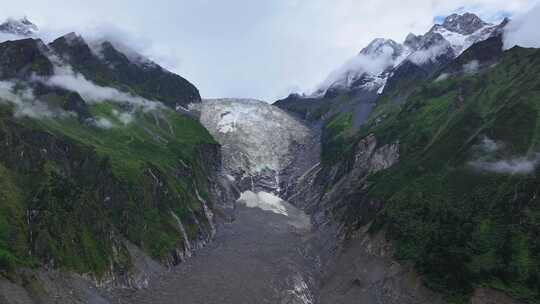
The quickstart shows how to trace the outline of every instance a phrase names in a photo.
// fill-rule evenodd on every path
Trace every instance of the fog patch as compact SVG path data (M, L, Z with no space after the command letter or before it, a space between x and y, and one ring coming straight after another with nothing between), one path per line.
M345 87L349 85L360 76L363 74L378 75L382 73L388 68L394 65L394 58L393 60L394 51L391 47L387 46L382 48L382 52L372 56L370 55L360 54L352 58L339 68L331 73L327 78L319 87L316 91L324 91L334 85L337 85Z
M478 60L473 60L463 65L463 72L470 75L475 74L478 72L480 65Z
M450 76L448 73L443 73L439 75L434 81L435 82L439 82L447 80Z
M469 162L469 165L476 169L476 170L495 173L517 175L533 173L538 165L540 164L540 152L530 156L523 156L503 157L500 155L506 146L504 143L496 141L486 136L484 136L479 144L473 147L477 156L475 160Z
M103 49L103 44L108 42L118 51L125 55L130 62L141 66L154 67L158 66L155 62L142 55L134 49L122 42L118 39L112 36L105 36L98 38L88 39L88 45L93 53L100 58L104 60Z
M133 113L129 112L122 112L114 109L111 111L112 117L99 117L90 119L89 123L94 126L103 129L111 129L116 127L125 126L133 122L135 118Z
M452 48L449 43L445 41L445 42L434 45L427 49L422 49L415 52L411 54L408 58L408 60L417 65L423 65L427 63L430 63L436 60L436 58L445 53Z
M29 38L24 36L8 33L0 32L0 43L8 41L20 40L22 39Z
M540 48L540 36L539 32L540 26L540 5L537 5L528 12L522 15L514 17L505 28L504 33L504 49L508 49L517 45L523 47L527 47Z
M484 136L481 142L478 147L484 152L489 153L493 153L497 151L498 151L504 147L504 143L499 143L492 139L486 136Z
M113 110L112 112L116 117L123 125L127 125L131 123L135 118L134 119L134 114L129 112L120 112L116 110Z
M91 104L100 103L107 101L123 104L128 104L140 108L146 111L154 110L161 106L161 103L155 101L151 101L141 97L128 93L122 92L114 88L99 86L88 80L81 74L74 72L70 66L56 66L54 75L48 78L39 78L38 80L47 85L59 87L79 93L85 101Z
M533 157L517 157L508 159L504 159L495 161L480 160L472 161L470 164L477 169L490 172L505 174L529 174L534 172L540 161L540 153L536 153Z
M93 124L97 127L103 129L110 129L114 127L113 123L108 119L103 117L99 117L99 118L93 120Z
M27 117L36 119L51 118L63 118L75 115L74 113L68 112L61 109L52 109L45 103L37 99L29 88L21 88L17 89L17 83L6 81L0 81L0 103L5 104L10 104L14 106L14 116L18 118L21 117Z

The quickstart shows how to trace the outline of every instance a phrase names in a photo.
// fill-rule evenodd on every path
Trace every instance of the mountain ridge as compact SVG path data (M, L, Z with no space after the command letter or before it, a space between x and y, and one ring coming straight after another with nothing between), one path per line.
M275 105L302 119L321 131L321 162L293 187L288 201L309 211L316 226L325 233L334 233L342 242L334 259L330 258L329 276L321 292L322 302L353 302L362 299L387 303L538 303L540 251L535 240L538 234L538 202L536 196L538 170L537 153L540 149L536 131L537 123L540 58L539 49L517 47L504 51L502 31L508 20L493 28L493 32L471 45L454 57L450 41L443 41L445 51L437 62L419 66L408 60L403 61L393 72L381 94L358 88L330 91L320 96L292 95L285 99L276 101ZM463 31L484 34L482 28L487 26L468 16L476 26ZM442 41L443 36L435 26L427 42ZM416 43L416 36L409 35L406 39L410 45ZM345 291L338 289L345 284L355 286ZM427 293L417 286L429 287Z
M499 33L507 22L507 18L497 25L490 24L483 21L476 15L469 13L460 14L453 14L445 18L442 24L434 24L429 31L423 35L408 34L403 43L398 43L390 39L376 38L370 44L360 51L359 55L337 71L333 72L315 92L312 97L319 97L332 90L348 90L363 89L383 93L386 82L393 72L401 65L408 61L418 66L433 70L429 65L438 66L443 65L451 59L455 58L463 51L476 42L486 39ZM381 60L382 65L377 72L366 68L362 61L362 56L366 56L368 60ZM366 78L379 79L362 83L361 79Z

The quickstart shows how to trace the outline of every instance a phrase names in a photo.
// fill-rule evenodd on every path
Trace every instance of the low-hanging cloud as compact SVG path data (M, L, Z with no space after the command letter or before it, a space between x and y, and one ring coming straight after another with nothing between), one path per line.
M93 120L93 123L96 127L104 129L109 129L114 127L113 123L108 119L103 117L99 117L99 118Z
M435 82L439 82L447 80L450 76L448 73L443 73L439 75L434 81Z
M107 101L123 104L129 104L135 107L139 107L146 111L153 110L161 106L161 103L155 101L151 101L144 98L120 91L114 88L100 86L95 84L87 79L82 75L73 71L71 67L67 66L57 66L55 69L55 74L48 78L40 78L39 80L47 85L59 87L79 93L88 103L99 103Z
M108 117L100 116L96 117L87 119L86 121L89 125L94 126L101 129L110 129L128 125L134 121L134 114L130 112L123 112L113 109L111 113L112 116L106 116Z
M475 146L475 149L482 155L468 164L476 169L482 171L502 174L521 175L533 173L538 165L540 164L540 153L536 153L530 156L517 156L508 158L500 158L496 156L497 152L504 150L506 144L494 140L486 136L484 136L479 144Z
M481 160L477 160L469 163L474 167L480 170L485 171L504 174L529 174L535 171L536 168L540 162L540 153L536 153L533 157L518 157L493 161Z
M360 54L350 59L338 69L332 72L322 84L318 87L317 91L323 91L334 85L338 85L347 86L349 83L365 73L372 75L378 75L384 72L388 68L394 64L394 58L393 60L394 50L390 47L384 47L381 53L374 56Z
M504 147L504 144L496 141L486 136L484 136L479 146L479 148L483 151L481 152L489 153L493 153L498 151Z
M540 36L539 32L540 26L540 5L538 5L526 13L516 17L506 26L504 34L504 48L507 49L511 48L517 45L523 47L529 47L540 48Z
M407 59L417 65L422 65L430 62L446 52L452 48L448 42L442 42L425 49L419 50L410 55Z
M478 60L473 60L463 65L463 72L470 75L475 74L477 73L480 67L480 64Z
M53 109L46 104L35 97L30 89L23 89L15 90L16 85L14 82L4 81L0 81L0 103L9 104L14 105L14 117L26 117L38 119L47 118L63 118L74 115L73 113L65 111L59 108Z

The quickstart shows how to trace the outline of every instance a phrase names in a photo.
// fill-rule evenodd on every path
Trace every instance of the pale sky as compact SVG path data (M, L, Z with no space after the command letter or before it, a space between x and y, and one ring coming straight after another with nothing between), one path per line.
M538 0L358 0L185 0L116 0L69 0L36 0L10 1L2 0L0 18L26 16L46 32L57 35L71 31L76 31L85 35L113 35L122 39L139 51L170 70L183 76L198 87L203 97L236 97L257 98L272 102L293 92L310 91L325 79L327 75L357 53L373 39L378 37L391 38L400 43L409 32L421 34L427 31L434 22L453 12L471 11L488 21L498 21L504 16L512 16L524 13L537 4Z

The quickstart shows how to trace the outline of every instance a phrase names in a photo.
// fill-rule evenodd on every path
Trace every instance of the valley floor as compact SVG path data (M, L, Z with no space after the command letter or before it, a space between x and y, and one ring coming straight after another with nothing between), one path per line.
M150 288L136 291L121 291L112 302L120 304L127 303L141 304L148 303L185 303L193 304L232 303L278 303L303 304L316 303L310 290L314 283L310 270L314 269L313 262L306 253L310 236L309 218L302 212L283 201L282 206L287 215L257 208L248 208L238 203L235 222L222 224L214 241L207 247L197 252L196 256L152 282Z

